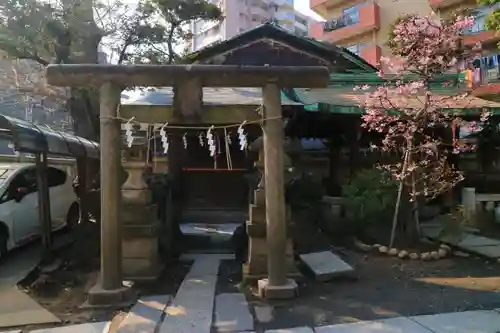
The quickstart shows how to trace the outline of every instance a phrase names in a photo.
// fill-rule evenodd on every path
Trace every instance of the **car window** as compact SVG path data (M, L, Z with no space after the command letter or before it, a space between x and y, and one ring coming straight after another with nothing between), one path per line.
M22 171L17 175L15 177L12 181L10 187L14 190L20 187L24 187L28 189L30 192L36 191L37 185L37 178L36 169L34 168L29 168Z
M2 195L0 198L0 202L5 202L13 199L15 191L19 188L22 187L27 189L27 193L32 193L37 191L36 168L32 167L34 168L29 168L22 171L13 178L7 190Z
M66 173L63 171L56 168L50 167L48 167L47 172L48 182L48 186L50 187L54 187L62 185L66 183L67 177Z

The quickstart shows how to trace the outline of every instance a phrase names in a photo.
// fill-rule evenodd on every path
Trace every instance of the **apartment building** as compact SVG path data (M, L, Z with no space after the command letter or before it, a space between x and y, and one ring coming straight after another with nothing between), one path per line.
M476 0L371 0L367 1L357 0L310 0L311 9L327 20L323 23L316 24L311 27L311 37L341 45L362 57L373 65L379 64L380 57L390 55L390 50L387 46L387 40L391 26L398 17L407 14L425 15L433 11L444 18L461 9L473 9L472 13L476 18L475 24L467 33L465 42L469 44L480 42L488 49L492 45L499 40L496 33L485 31L484 23L486 14L491 11L491 7L483 8L477 8Z
M211 0L212 3L218 5L221 9L225 19L221 22L210 22L199 20L192 23L191 30L193 34L193 38L191 41L190 50L195 51L214 43L231 38L237 35L253 28L267 21L273 20L281 27L299 35L307 36L312 19L294 10L294 5L293 0Z
M498 9L499 5L483 7L478 7L477 2L473 0L429 0L432 8L441 15L442 18L447 18L461 10L468 10L475 17L474 24L469 30L464 38L464 42L470 46L481 42L482 50L482 54L473 63L473 68L468 73L470 86L474 88L473 94L486 99L500 100L500 51L497 44L500 40L500 34L494 31L488 31L485 27L485 22L487 15L496 7Z

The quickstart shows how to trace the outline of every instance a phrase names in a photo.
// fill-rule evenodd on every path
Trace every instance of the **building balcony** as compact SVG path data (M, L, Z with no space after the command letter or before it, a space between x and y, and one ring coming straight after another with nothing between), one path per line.
M376 4L368 4L360 7L357 13L346 15L329 20L325 22L312 25L311 30L311 37L322 40L328 41L333 43L340 44L351 39L371 32L376 31L380 28L380 7Z
M463 39L463 43L466 45L474 45L478 43L483 44L481 45L490 44L500 41L500 33L495 31L480 31L482 32L464 34Z
M475 17L473 26L464 32L463 41L465 45L473 45L478 43L485 44L490 44L496 42L500 40L500 33L494 31L490 31L486 29L486 16L483 15Z
M264 17L268 15L268 12L262 8L261 7L253 6L251 7L250 8L250 14L252 15Z
M429 0L429 3L432 9L435 10L446 9L453 6L459 5L459 4L467 2L467 0Z
M471 70L466 70L466 81L468 88L472 90L472 95L479 97L486 100L496 101L500 101L500 65L496 65L489 68L478 68Z
M368 46L361 49L359 55L366 61L372 65L376 67L379 67L380 63L381 52L381 48L377 45L371 45L373 46Z
M342 5L351 1L353 0L309 0L311 10L323 17L327 17L330 15L328 15L332 8L338 7Z

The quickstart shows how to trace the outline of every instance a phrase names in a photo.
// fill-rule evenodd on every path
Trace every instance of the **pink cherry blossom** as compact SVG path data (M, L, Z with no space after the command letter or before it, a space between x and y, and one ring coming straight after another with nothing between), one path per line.
M464 178L462 173L454 168L448 161L450 154L473 150L475 146L450 138L452 130L455 136L455 127L465 123L457 116L445 109L457 109L457 105L467 100L467 94L452 96L441 96L431 92L431 86L434 79L444 73L459 73L465 64L469 64L476 50L463 48L462 37L464 30L472 26L473 17L459 17L451 23L443 23L435 14L423 17L415 15L403 18L395 25L391 45L394 56L380 58L382 70L377 74L382 77L386 77L386 71L396 75L396 80L375 88L358 87L359 91L366 91L365 99L362 103L365 111L362 117L362 126L367 129L384 135L377 149L393 152L398 157L393 163L380 165L381 169L388 170L407 187L412 201L422 197L431 198L448 191ZM473 122L469 130L478 131L482 128ZM484 111L480 121L487 121L489 114ZM456 83L447 81L443 86L449 86Z

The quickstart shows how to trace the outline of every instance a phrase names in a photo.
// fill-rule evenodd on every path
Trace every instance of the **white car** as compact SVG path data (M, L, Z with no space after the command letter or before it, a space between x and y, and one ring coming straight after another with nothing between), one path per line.
M27 243L39 237L41 233L41 225L38 208L38 196L36 176L37 172L35 164L29 163L0 163L0 257L10 250ZM50 210L53 230L58 230L68 225L73 226L79 222L80 214L78 201L72 186L72 181L66 172L53 166L49 166L47 172L50 202Z

